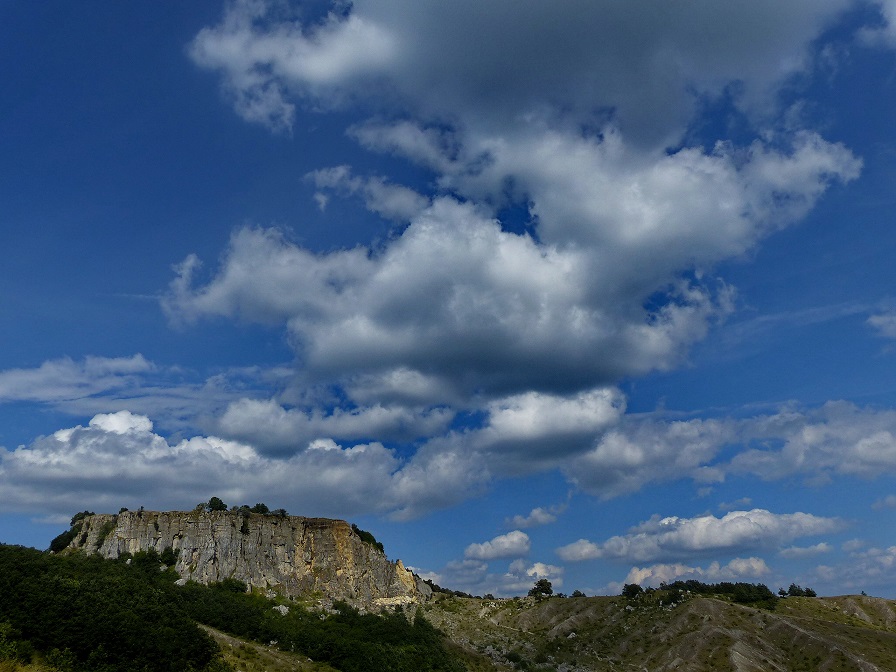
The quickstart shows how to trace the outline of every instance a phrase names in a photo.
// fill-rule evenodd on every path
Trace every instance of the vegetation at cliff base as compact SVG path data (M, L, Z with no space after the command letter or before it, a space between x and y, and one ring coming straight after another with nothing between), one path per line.
M34 660L61 672L170 671L227 671L215 642L197 626L197 622L231 634L267 644L272 642L285 651L299 653L345 672L373 670L460 672L464 669L443 646L443 635L421 616L410 619L402 613L362 614L347 604L337 603L333 613L312 612L290 602L285 610L275 601L248 591L245 584L232 578L206 587L192 582L177 586L178 574L164 567L176 557L168 548L161 556L153 550L111 560L80 553L54 554L23 547L0 545L0 671L13 670Z
M59 552L66 548L81 532L84 518L95 514L85 510L74 515L71 520L69 530L62 533L52 540L50 546L50 550L54 552Z
M186 669L211 670L220 664L217 646L182 610L172 607L162 587L172 585L177 575L159 570L160 565L157 554L137 554L130 564L80 554L54 555L23 547L0 545L0 629L4 629L5 649L17 652L12 657L24 663L39 653L51 666L64 671L153 670L179 672Z
M300 652L314 660L324 662L346 672L365 672L371 670L389 670L397 672L435 671L462 672L463 666L443 648L441 633L420 615L411 620L400 611L384 613L380 615L364 614L347 604L337 602L334 606L335 612L326 616L290 605L287 614L276 610L272 601L260 595L246 592L246 586L239 581L228 580L207 586L190 583L178 590L179 606L197 621L228 633L261 642L276 642L279 648L288 651Z

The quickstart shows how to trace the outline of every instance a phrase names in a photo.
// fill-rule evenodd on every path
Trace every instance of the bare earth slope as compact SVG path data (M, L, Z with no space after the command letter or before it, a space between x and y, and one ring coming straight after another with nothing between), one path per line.
M464 653L470 670L557 670L562 672L615 670L747 672L847 671L890 672L896 669L896 602L869 597L795 598L780 600L774 611L733 604L722 599L693 597L673 606L661 606L657 600L613 598L552 598L547 599L485 600L458 598L441 599L422 607L427 618L446 633Z

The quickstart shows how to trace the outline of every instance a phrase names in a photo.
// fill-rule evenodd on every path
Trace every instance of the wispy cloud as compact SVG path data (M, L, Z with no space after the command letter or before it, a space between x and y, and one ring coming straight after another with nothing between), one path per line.
M876 331L879 336L889 339L896 339L896 310L874 314L868 318L867 323Z
M556 522L558 516L564 512L567 508L568 504L560 504L548 507L535 507L527 516L517 515L505 521L505 525L509 527L520 528L525 528L546 525Z
M138 376L153 371L155 367L141 355L121 358L89 357L77 362L69 358L49 360L34 368L19 368L0 371L0 402L29 401L56 403L67 402L130 387Z
M779 551L780 556L788 559L809 557L830 552L833 550L833 546L825 541L808 547L800 547L792 546Z
M0 403L25 402L48 407L73 416L88 416L125 410L150 416L161 425L172 431L194 431L206 423L208 418L220 415L232 404L250 403L247 398L284 385L286 379L293 375L292 370L281 367L249 367L225 369L204 378L194 371L175 366L160 366L138 354L121 358L87 357L81 360L66 358L45 361L37 367L0 370Z

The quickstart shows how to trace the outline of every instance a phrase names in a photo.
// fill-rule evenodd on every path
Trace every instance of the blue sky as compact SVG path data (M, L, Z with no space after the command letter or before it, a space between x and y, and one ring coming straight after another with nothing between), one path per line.
M735 3L581 2L231 2L227 3L5 3L0 9L4 102L0 126L0 248L4 253L0 327L0 540L45 548L77 510L188 509L216 494L229 504L264 502L297 515L345 517L374 532L391 554L442 585L479 594L520 595L541 577L563 592L614 593L627 581L653 585L678 578L761 581L776 589L795 581L824 593L896 594L896 312L893 217L896 200L896 2L847 0Z

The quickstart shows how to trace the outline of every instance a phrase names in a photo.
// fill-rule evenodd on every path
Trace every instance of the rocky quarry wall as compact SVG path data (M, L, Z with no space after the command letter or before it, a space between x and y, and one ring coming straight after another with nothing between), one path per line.
M174 569L182 578L207 583L233 578L256 588L269 589L294 597L320 593L324 597L364 605L396 605L423 601L431 595L430 587L404 566L400 560L392 562L375 546L362 540L344 520L196 510L189 512L125 511L117 515L95 514L81 520L81 529L68 548L112 559L124 554L153 549L161 554L167 547L179 552Z

